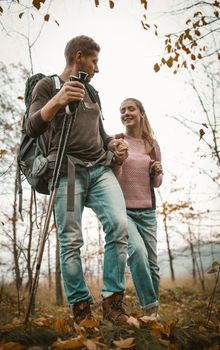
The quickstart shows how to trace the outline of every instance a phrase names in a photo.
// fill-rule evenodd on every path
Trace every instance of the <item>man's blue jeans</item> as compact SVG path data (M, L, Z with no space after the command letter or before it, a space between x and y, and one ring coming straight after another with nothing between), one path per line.
M69 304L75 304L76 302L88 300L93 302L85 283L80 255L80 249L83 245L82 226L82 215L84 206L93 209L102 224L105 235L105 246L102 296L105 298L115 293L123 292L125 287L124 283L124 272L126 264L127 254L127 242L128 238L127 227L127 220L125 204L122 192L119 184L111 169L103 166L83 167L77 165L75 177L75 206L74 211L67 212L67 177L62 177L57 191L55 205L55 214L59 237L60 246L61 266L66 296Z
M154 209L150 210L146 209L140 210L131 210L127 209L128 219L128 232L129 236L128 243L128 256L129 254L128 262L133 280L140 303L141 307L147 309L159 305L159 282L160 284L159 268L157 264L157 236L156 238L157 228L156 213Z

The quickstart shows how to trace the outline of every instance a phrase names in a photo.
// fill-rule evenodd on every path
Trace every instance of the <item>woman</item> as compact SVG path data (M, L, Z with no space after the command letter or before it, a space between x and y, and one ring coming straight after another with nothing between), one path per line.
M129 235L128 246L128 264L130 268L132 277L140 303L145 315L158 319L157 312L159 304L159 285L160 281L159 272L159 268L157 262L157 241L156 234L157 228L154 187L159 187L162 182L162 174L161 155L159 145L154 138L153 133L142 104L139 100L133 98L129 98L122 101L120 108L121 120L126 132L115 136L128 144L128 157L123 163L119 163L113 168L118 179L125 197L128 219L128 231Z

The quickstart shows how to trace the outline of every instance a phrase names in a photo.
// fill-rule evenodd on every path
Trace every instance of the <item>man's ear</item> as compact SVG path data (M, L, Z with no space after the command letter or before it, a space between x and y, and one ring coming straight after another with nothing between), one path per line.
M75 59L75 62L81 62L81 60L83 56L83 55L82 51L77 51Z

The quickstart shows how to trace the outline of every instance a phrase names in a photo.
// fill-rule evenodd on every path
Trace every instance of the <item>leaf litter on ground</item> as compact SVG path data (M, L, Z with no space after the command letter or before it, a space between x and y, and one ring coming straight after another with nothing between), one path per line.
M219 320L220 310L220 303L218 298L214 305L209 322L206 317L207 311L208 299L206 294L187 290L186 288L174 288L161 290L161 305L160 310L161 322L157 322L149 317L141 315L135 295L127 296L126 300L130 314L131 314L126 325L116 326L108 322L100 322L101 316L97 314L97 322L91 321L85 322L79 326L74 323L72 315L68 313L66 308L59 308L59 315L57 312L57 307L52 305L46 314L44 304L37 305L37 310L36 314L27 325L22 324L23 314L19 317L15 317L14 307L10 309L10 305L7 305L7 310L11 312L11 321L8 323L9 315L7 315L7 322L0 322L0 350L44 350L48 349L55 350L75 349L104 350L134 349L143 350L149 349L154 350L166 349L175 350L219 350L220 338L220 324Z

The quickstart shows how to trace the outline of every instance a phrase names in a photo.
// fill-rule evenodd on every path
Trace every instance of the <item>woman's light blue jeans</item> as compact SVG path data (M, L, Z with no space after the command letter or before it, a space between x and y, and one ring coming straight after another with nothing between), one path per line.
M64 282L64 287L68 302L71 305L77 302L87 300L92 302L92 299L87 288L84 278L80 254L80 249L83 245L82 225L82 213L85 206L93 209L102 224L105 235L105 248L103 274L103 284L102 295L104 298L116 293L124 292L125 286L124 277L124 273L127 257L127 243L128 239L127 226L127 219L124 198L119 184L111 169L103 166L83 167L77 165L75 177L75 206L74 211L67 212L67 177L61 177L60 185L57 191L55 203L55 214L59 237L62 275Z
M128 262L138 298L139 298L141 308L148 309L159 305L159 282L160 284L159 268L157 264L157 223L155 210L144 209L132 210L127 209L128 221L128 232L129 236L128 243Z

